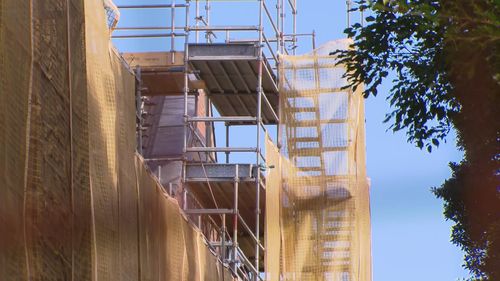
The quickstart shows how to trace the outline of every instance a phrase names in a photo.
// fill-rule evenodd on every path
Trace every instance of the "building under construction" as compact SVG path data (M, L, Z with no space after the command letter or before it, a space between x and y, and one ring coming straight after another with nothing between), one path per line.
M212 0L167 0L160 4L115 4L108 0L52 0L38 1L0 0L0 280L294 280L371 281L371 259L369 189L365 166L364 102L360 90L346 89L345 70L330 53L349 46L349 39L338 40L316 48L314 32L301 34L297 21L297 0L216 1ZM246 14L236 23L231 22L232 16L221 17L217 10L229 15ZM299 45L311 47L306 54L296 54ZM149 24L156 16L164 25ZM129 51L131 45L142 46L140 51Z

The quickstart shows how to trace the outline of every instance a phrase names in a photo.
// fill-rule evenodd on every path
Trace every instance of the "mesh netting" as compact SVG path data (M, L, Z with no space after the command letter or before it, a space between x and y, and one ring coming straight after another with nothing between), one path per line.
M56 0L34 1L0 0L0 280L221 280L223 276L231 280L227 270L218 263L199 231L193 227L181 213L176 201L168 197L135 152L135 78L110 45L102 0Z
M2 229L0 233L0 280L7 276L13 280L21 280L26 274L25 251L25 242L23 238L23 209L25 178L24 174L27 150L27 132L31 68L31 22L27 19L31 18L29 1L3 0L0 3L0 201L0 224Z
M267 183L267 199L270 205L281 201L280 208L266 207L268 217L279 217L280 231L268 224L268 230L273 232L272 236L268 232L268 243L273 246L277 242L274 234L281 238L280 250L272 249L268 252L273 256L268 258L267 268L269 273L268 280L280 280L276 277L279 273L282 280L327 280L338 281L371 280L371 256L368 185L365 170L364 101L360 93L342 89L346 82L342 77L346 69L335 65L336 59L323 53L330 48L332 52L335 48L331 45L321 48L312 54L301 56L284 56L281 60L281 73L280 98L282 142L281 155L268 139L266 158L269 166L276 166L277 171L271 171ZM346 47L348 42L343 40L339 45ZM276 261L277 257L280 262L278 271Z
M104 6L106 13L106 18L109 29L112 30L116 27L119 21L120 17L120 12L118 8L113 2L112 0L104 0Z

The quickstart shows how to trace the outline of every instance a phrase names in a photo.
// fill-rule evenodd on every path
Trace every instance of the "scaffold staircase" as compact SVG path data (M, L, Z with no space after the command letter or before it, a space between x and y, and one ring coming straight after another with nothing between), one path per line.
M332 276L328 275L329 271L333 269L337 272L342 271L345 276L335 277L340 279L348 277L352 268L351 259L351 253L352 249L350 243L353 230L353 215L349 209L349 199L351 194L347 187L349 178L338 174L332 174L325 162L331 160L326 158L324 153L335 152L348 153L351 148L349 143L336 145L326 144L325 126L332 124L344 124L347 131L349 127L349 119L323 119L321 112L325 105L321 105L321 94L332 94L331 90L321 86L320 69L317 57L308 70L314 77L314 89L310 89L306 92L301 92L301 89L288 89L289 93L288 97L284 102L284 119L286 130L286 153L295 168L295 172L293 182L299 186L288 186L289 191L285 196L293 196L294 205L289 207L288 214L294 218L298 234L302 223L302 213L315 214L314 221L315 230L313 235L309 237L301 237L297 239L307 239L309 244L314 245L306 258L307 264L304 271L308 273L303 280L331 280ZM287 78L299 77L304 68L293 63L283 71L288 71ZM325 202L329 208L320 210L312 210L324 205ZM337 183L344 180L345 186ZM289 86L295 84L284 81ZM332 179L336 183L332 186ZM348 111L345 116L350 116Z

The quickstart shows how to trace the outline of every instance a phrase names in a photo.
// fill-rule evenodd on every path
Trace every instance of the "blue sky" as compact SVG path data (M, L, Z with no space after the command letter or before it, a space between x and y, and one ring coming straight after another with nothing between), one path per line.
M374 280L379 281L455 280L468 276L461 266L463 253L456 247L450 243L450 222L446 222L442 214L442 202L434 197L430 191L430 187L439 186L450 174L448 161L460 161L461 153L456 150L453 136L449 137L448 141L430 154L407 143L404 133L395 134L386 131L389 125L382 122L386 114L390 109L385 99L391 86L390 81L386 81L379 90L379 97L366 100L367 148L367 160L368 174L371 179L371 197ZM318 46L328 41L345 37L342 32L346 25L346 5L344 0L298 0L298 31L302 33L316 31ZM222 2L213 4L213 24L249 25L257 23L257 6L255 1L242 1L237 7L234 3ZM169 25L170 17L164 10L155 14L123 12L121 26L140 25ZM135 51L167 50L168 42L161 39L116 41L120 50ZM166 1L142 0L115 0L116 4L163 3ZM235 129L232 134L240 136L230 140L235 144L244 144L246 139L242 138L239 129ZM298 53L310 51L309 40L299 42ZM224 128L217 127L219 136ZM353 15L353 20L359 19L359 15Z

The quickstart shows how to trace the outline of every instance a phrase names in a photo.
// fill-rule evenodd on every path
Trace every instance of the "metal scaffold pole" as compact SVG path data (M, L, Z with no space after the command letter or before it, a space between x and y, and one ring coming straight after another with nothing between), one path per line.
M205 8L206 16L206 23L204 23L208 26L210 26L210 10L211 12L210 0L206 0ZM210 38L211 34L210 31L206 31L205 35L206 37L206 42L209 44L211 39Z
M279 26L280 22L279 20L281 12L282 7L280 5L280 1L282 0L276 0L276 20L277 24L276 37L276 50L278 54L281 53L281 43L282 37L281 27Z
M351 0L347 0L346 2L347 14L347 19L346 17L347 24L347 28L351 27L350 26L350 18L352 2Z
M297 4L297 0L294 0L293 3L292 11L293 15L293 40L292 38L293 46L293 55L297 55L296 54L297 45L296 47L297 41Z
M189 27L189 11L190 1L186 0L186 10L185 29L184 58L184 88L183 86L184 94L184 101L183 132L183 153L184 157L183 161L182 178L184 194L183 206L185 210L187 207L186 189L187 187L185 183L186 181L186 173L187 155L189 128L188 117L189 119L188 112L189 86L189 36L190 32Z
M238 209L239 189L239 167L237 164L235 167L234 189L234 206L233 227L233 271L237 273L238 248L238 221L239 213Z
M259 7L259 46L258 66L257 105L257 122L256 126L257 134L257 143L256 145L257 151L256 155L257 175L255 176L256 180L256 203L255 212L256 216L255 221L256 221L255 230L256 243L255 248L255 267L256 271L255 281L259 280L260 260L260 215L261 211L260 208L260 173L261 161L260 157L261 153L260 140L260 128L262 120L262 106L263 84L262 82L263 68L263 10L264 0L260 0Z
M171 57L173 64L175 61L175 14L175 0L172 0L173 9L172 7L171 10L171 35L172 33L171 42Z
M200 13L199 0L196 0L195 13L195 26L198 27L201 20L200 17ZM199 32L197 29L195 32L196 41L194 42L199 43Z
M285 11L286 11L285 7L284 0L280 0L280 5L281 9L280 14L280 19L278 19L282 22L279 24L280 28L280 45L281 43L280 50L280 51L283 55L285 52Z

